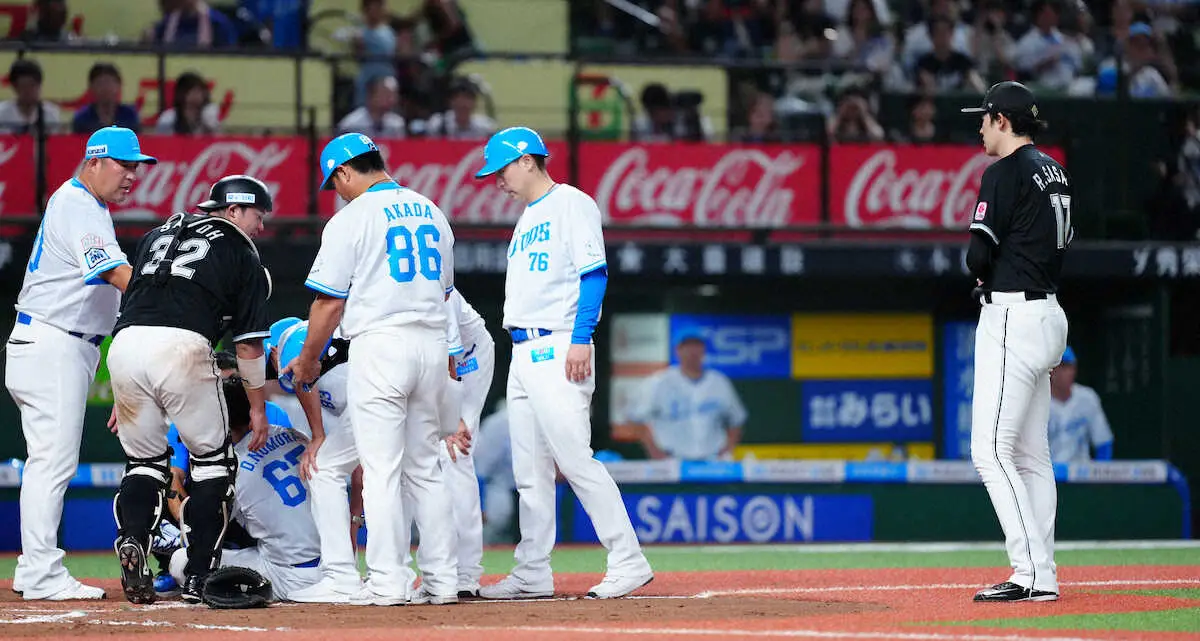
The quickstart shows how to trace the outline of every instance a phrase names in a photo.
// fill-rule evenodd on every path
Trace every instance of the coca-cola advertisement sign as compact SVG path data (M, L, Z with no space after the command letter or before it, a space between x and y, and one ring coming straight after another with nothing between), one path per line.
M951 145L907 146L881 145L836 145L831 150L830 202L832 223L852 227L897 227L923 229L966 229L974 210L984 170L997 159L986 155L980 147ZM1064 155L1058 148L1042 148L1046 153L1063 163Z
M629 225L719 227L778 227L819 222L820 216L820 148L814 145L747 146L686 144L637 144L589 142L581 144L579 163L581 188L593 195L607 223Z
M401 184L433 200L451 220L460 223L514 225L525 206L497 188L495 178L475 179L476 172L483 167L483 142L422 139L389 141L375 140L391 174ZM567 146L560 142L547 142L551 157L548 169L558 180L567 180ZM329 216L344 204L331 192L321 197L321 212Z
M35 199L35 146L32 138L25 136L0 136L0 216L9 215L27 215L37 211Z
M309 153L307 141L299 137L175 137L141 135L142 152L157 158L158 164L141 167L129 198L122 205L113 207L114 217L120 219L164 219L174 212L193 211L195 204L206 200L212 184L224 176L235 174L252 175L266 183L274 198L274 210L277 215L305 215L308 210L310 180L308 164ZM86 139L81 136L55 136L47 141L49 161L47 175L51 191L76 173L81 162Z

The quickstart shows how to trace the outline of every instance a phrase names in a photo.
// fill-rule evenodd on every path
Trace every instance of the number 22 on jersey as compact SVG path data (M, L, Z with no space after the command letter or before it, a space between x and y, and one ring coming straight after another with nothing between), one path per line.
M414 232L403 226L390 227L386 236L386 249L389 260L389 269L391 277L398 283L412 282L418 273L427 280L438 281L442 276L442 258L436 244L440 240L441 234L435 225L421 225Z

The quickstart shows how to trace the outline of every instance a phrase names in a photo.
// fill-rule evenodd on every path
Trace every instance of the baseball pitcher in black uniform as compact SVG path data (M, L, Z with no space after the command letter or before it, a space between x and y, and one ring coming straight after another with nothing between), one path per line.
M152 531L159 525L170 480L167 422L173 422L190 454L190 493L182 505L181 529L189 552L182 595L186 601L200 602L205 578L220 562L220 548L227 524L237 463L229 437L226 404L212 347L229 331L236 346L238 369L251 403L252 450L264 445L268 428L265 412L263 339L270 335L266 302L272 288L253 241L273 203L266 185L254 178L240 175L223 178L212 187L209 200L196 206L205 214L176 214L143 237L133 258L133 278L126 293L107 359L115 398L115 424L128 464L113 506L119 534L114 546L122 567L122 584L126 598L132 603L152 603L155 598L152 574L146 561Z
M1054 601L1059 592L1053 555L1057 495L1048 442L1051 369L1058 365L1067 341L1068 321L1056 298L1063 257L1073 237L1070 180L1064 167L1034 146L1033 137L1044 128L1032 92L1017 82L1001 82L989 88L982 107L961 109L966 113L982 114L981 132L986 153L1000 158L985 171L971 224L967 263L978 284L973 294L982 306L975 339L974 384L971 449L973 462L985 485L1005 535L1007 552L1013 572L1007 581L977 592L974 601Z

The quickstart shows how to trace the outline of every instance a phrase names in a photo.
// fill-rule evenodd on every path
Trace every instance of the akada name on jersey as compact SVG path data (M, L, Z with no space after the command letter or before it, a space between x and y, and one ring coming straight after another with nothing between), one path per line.
M384 207L383 211L388 222L397 220L408 217L420 217L429 219L433 218L431 208L429 204L425 204L423 211L420 203L406 203L394 203L389 207Z

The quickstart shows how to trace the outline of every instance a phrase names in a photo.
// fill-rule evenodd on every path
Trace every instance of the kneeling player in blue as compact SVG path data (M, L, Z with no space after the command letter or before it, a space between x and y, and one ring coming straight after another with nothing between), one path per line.
M306 448L304 437L285 425L271 424L266 445L256 450L249 450L249 402L239 379L225 380L223 388L228 409L231 435L238 461L234 503L220 565L246 567L256 570L272 582L275 599L288 600L289 594L320 581L320 545L308 498L308 490L300 476L300 464ZM177 581L181 579L187 556L183 548L172 555L171 572ZM275 420L286 422L286 415L281 412Z

